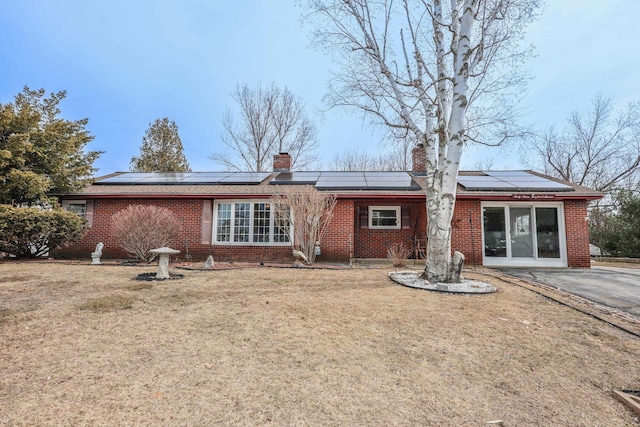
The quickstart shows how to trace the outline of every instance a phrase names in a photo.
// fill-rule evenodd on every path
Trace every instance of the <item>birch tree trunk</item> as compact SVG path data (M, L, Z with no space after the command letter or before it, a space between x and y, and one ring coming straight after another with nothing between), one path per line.
M426 159L427 253L424 277L433 282L458 281L451 268L451 222L455 207L457 177L464 145L471 142L495 145L519 133L513 128L514 106L526 77L518 71L518 65L531 51L518 45L524 26L534 18L540 0L379 0L308 0L309 16L317 24L316 40L319 45L333 47L334 57L340 68L329 88L328 100L332 106L356 107L369 115L376 122L404 138L409 131L425 150Z

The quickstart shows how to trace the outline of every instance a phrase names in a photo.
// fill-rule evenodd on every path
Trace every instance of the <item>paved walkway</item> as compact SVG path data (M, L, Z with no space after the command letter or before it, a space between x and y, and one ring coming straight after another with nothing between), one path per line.
M587 299L619 310L633 315L640 319L640 269L632 269L613 267L593 267L589 269L557 269L535 268L513 268L499 269L505 273L517 277L545 284L580 296Z

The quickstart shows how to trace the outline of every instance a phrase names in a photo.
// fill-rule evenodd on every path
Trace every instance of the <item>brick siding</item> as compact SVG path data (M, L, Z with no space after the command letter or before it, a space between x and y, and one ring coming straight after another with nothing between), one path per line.
M590 267L589 236L588 224L586 219L587 215L587 206L588 202L585 200L566 200L564 204L567 255L568 257L568 266L571 267L581 268Z
M482 228L481 205L479 200L457 200L452 221L452 252L459 251L465 255L465 265L482 265Z
M386 200L367 200L354 203L355 222L354 226L356 238L355 239L355 258L387 258L387 250L390 245L396 243L405 243L409 248L413 248L415 237L424 239L426 235L426 208L424 202L397 202ZM405 211L408 210L409 218L408 224L399 229L368 229L368 214L369 206L398 206Z
M333 213L333 217L328 230L321 243L321 255L317 257L317 261L347 261L353 256L354 238L354 205L352 200L338 200Z
M412 249L415 238L422 239L426 238L426 221L425 202L395 201L385 199L357 200L341 200L337 203L329 230L321 243L321 255L317 257L317 261L346 261L350 258L386 258L389 245L403 241ZM213 255L215 261L291 261L291 248L287 246L257 246L213 245L202 242L201 236L203 228L203 199L160 199L156 200L134 199L101 199L95 201L95 211L93 223L82 239L67 248L52 251L52 257L88 258L98 242L104 242L103 257L107 259L130 258L119 246L112 231L111 216L131 204L154 205L167 208L174 212L182 224L180 237L169 245L181 251L179 258L183 258L188 252L194 261L204 260L208 255ZM453 221L452 252L457 250L465 254L467 265L482 265L482 229L480 200L457 200ZM568 261L569 267L590 267L588 226L585 220L587 213L587 200L567 200L564 206ZM369 229L367 224L360 223L367 220L369 206L400 206L409 217L401 229Z
M287 153L282 153L274 155L273 164L273 172L289 172L291 168L291 156Z
M120 248L113 231L112 222L112 216L130 205L153 205L169 209L176 215L181 224L181 233L176 241L171 242L170 246L181 251L180 258L186 255L188 246L188 253L196 258L206 259L211 252L211 245L201 245L200 240L202 225L202 200L166 199L157 200L113 199L101 199L95 201L93 225L87 231L81 240L67 248L54 251L52 255L56 257L70 257L87 258L98 242L104 242L103 258L125 259L132 257Z

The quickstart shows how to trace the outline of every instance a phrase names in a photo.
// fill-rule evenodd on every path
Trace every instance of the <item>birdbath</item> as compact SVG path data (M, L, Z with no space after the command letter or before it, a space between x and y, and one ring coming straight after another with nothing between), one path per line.
M178 250L167 247L162 247L160 248L153 249L148 252L150 252L159 255L159 259L158 270L156 274L156 279L170 279L169 268L169 259L170 255L175 255L181 252Z

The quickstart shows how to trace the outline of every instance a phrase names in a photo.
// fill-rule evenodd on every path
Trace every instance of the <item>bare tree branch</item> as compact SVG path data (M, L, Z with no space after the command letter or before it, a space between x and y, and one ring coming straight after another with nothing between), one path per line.
M303 169L317 160L316 150L318 145L316 128L306 114L304 103L286 88L282 89L273 84L265 88L259 85L252 88L246 84L238 85L232 96L237 105L239 118L237 122L233 110L228 108L222 120L225 131L221 138L227 150L221 153L215 153L209 158L223 165L228 169L241 171L246 170L259 172L270 170L274 153L288 152L292 159L292 168Z
M598 93L593 99L591 111L586 113L578 111L572 112L565 128L560 132L551 127L528 144L535 155L530 164L534 167L538 167L551 175L604 192L610 192L619 188L632 188L640 183L640 104L632 103L622 110L615 112L612 99Z

